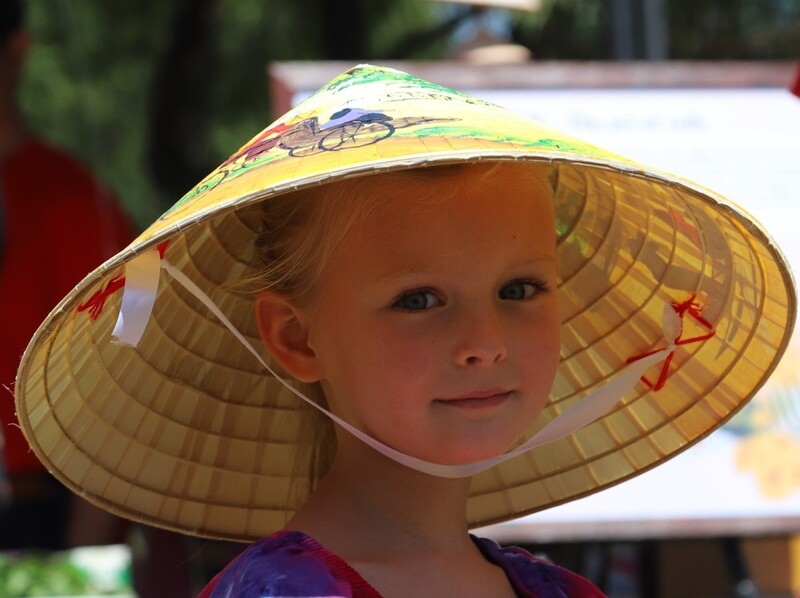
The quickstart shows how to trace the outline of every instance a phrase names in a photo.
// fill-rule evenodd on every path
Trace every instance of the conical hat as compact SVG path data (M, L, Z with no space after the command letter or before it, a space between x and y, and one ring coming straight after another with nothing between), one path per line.
M785 259L756 221L726 199L695 184L633 162L480 100L391 69L361 65L339 76L251 140L189 192L127 248L89 274L48 316L24 353L15 389L20 423L36 454L61 481L85 498L120 515L154 525L203 536L249 540L281 528L292 514L291 492L300 423L308 411L259 364L197 298L169 276L161 276L149 322L136 349L111 342L119 311L127 263L158 246L168 261L204 291L253 345L261 347L251 298L227 283L260 271L252 240L259 226L258 204L283 193L344 178L445 163L508 160L550 164L555 187L562 336L561 362L551 396L531 434L611 378L630 361L664 346L664 306L671 306L682 322L679 341L667 361L653 368L603 417L565 438L509 460L473 477L468 508L469 525L483 525L523 515L613 486L678 454L724 423L758 391L787 345L797 311L793 284Z

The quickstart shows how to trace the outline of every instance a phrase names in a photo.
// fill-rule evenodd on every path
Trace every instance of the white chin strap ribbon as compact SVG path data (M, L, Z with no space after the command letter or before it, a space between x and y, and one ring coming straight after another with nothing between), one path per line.
M663 328L666 344L664 348L628 364L607 383L583 398L551 421L536 434L514 450L495 457L463 465L446 465L429 462L404 454L374 439L314 402L277 375L269 365L204 292L180 271L160 256L158 250L150 250L132 259L125 265L125 286L119 315L112 333L117 344L136 347L143 334L150 317L157 293L160 270L165 270L173 279L184 287L212 312L262 365L271 374L293 393L371 447L396 462L423 473L444 478L460 478L469 477L522 454L534 448L563 438L579 430L603 416L630 390L649 368L665 359L675 348L674 339L679 337L681 330L681 317L667 304L664 311Z

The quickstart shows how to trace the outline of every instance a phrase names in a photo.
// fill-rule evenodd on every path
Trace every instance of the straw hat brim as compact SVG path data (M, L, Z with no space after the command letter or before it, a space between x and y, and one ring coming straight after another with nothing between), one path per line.
M639 165L482 102L393 71L366 67L346 72L249 143L202 182L130 246L86 277L52 312L33 338L21 362L15 393L20 423L36 454L62 482L92 502L128 518L190 534L249 541L283 527L294 510L292 479L296 478L297 435L307 411L296 397L281 386L191 294L169 277L162 276L150 322L136 349L111 343L122 292L110 292L95 313L81 308L115 284L129 259L168 240L165 258L205 291L255 347L261 347L251 298L227 283L260 271L252 239L259 228L259 203L293 190L349 177L456 162L515 160L550 164L555 186L562 341L561 363L550 400L529 435L616 374L628 359L663 346L662 315L666 304L693 305L684 315L684 339L704 338L678 346L669 363L664 388L654 392L642 381L602 418L568 437L510 460L472 478L468 512L471 527L502 521L596 492L649 469L688 448L728 420L759 390L785 349L795 322L796 300L788 264L772 240L752 218L725 199L690 182ZM334 149L320 145L325 122L344 122ZM357 122L338 117L344 106L374 117ZM265 147L292 129L313 139L298 145L297 137ZM652 382L659 378L661 367L647 374Z

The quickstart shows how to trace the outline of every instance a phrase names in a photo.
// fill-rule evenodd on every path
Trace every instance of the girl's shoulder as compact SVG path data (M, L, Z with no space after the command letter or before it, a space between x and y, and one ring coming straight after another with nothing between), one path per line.
M379 598L379 594L353 569L342 559L319 544L312 538L300 532L292 531L280 531L250 545L211 581L201 593L199 598L263 598L281 596L319 596L365 598Z
M519 595L531 597L566 598L605 598L605 594L598 589L592 582L573 572L538 557L519 547L501 547L492 540L473 536L473 540L486 558L503 569Z

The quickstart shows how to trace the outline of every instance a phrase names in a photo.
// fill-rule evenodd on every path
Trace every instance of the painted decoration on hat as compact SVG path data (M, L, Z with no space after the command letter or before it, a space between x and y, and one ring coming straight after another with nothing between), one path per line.
M356 148L377 143L393 135L397 130L433 122L439 122L459 119L435 118L422 116L394 118L381 111L345 107L335 112L321 124L318 115L304 116L297 121L280 122L266 129L222 164L217 170L202 181L164 215L169 214L177 207L204 192L211 190L225 180L242 174L248 169L288 157L299 158L322 152L333 152ZM277 147L281 151L270 151Z
M339 76L253 138L200 182L166 212L138 240L143 241L190 214L195 215L221 203L233 204L245 197L256 196L280 182L285 189L291 189L291 181L306 181L318 175L322 181L333 173L369 171L377 163L385 164L393 158L407 162L416 156L420 161L464 157L473 152L511 155L515 152L530 155L530 148L555 157L565 152L575 152L621 164L632 164L628 160L532 121L527 121L499 106L389 68L360 65ZM458 150L450 142L457 139Z

